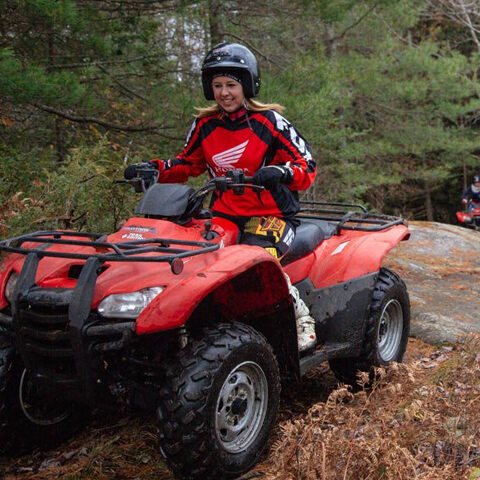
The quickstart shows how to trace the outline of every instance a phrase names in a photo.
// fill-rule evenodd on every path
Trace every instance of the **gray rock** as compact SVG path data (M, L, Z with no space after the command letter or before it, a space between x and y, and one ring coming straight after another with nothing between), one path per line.
M398 272L406 283L410 296L412 311L411 335L431 344L446 342L456 342L464 335L470 333L480 333L480 232L451 225L429 222L411 222L410 227L411 236L409 240L401 243L387 257L384 265Z

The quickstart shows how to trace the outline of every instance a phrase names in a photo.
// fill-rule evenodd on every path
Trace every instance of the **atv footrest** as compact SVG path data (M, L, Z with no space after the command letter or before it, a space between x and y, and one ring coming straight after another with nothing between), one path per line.
M347 356L352 349L352 345L349 343L332 343L324 345L318 349L313 351L310 355L300 358L300 377L304 376L309 371L324 362L333 358Z

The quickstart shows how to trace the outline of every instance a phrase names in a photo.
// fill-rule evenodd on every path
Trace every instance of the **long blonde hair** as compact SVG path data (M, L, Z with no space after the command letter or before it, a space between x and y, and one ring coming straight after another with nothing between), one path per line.
M282 114L286 107L276 103L272 103L266 104L253 99L245 99L245 106L248 111L256 112L260 112L270 110L274 110ZM216 103L206 107L195 107L198 113L194 116L197 118L202 118L213 115L219 115L223 117L225 113L220 107L217 103Z

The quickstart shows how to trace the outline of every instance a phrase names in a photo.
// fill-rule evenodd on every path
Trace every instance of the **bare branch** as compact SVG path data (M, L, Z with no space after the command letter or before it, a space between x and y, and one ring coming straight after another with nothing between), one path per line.
M472 38L474 42L477 46L478 51L480 52L480 42L477 36L477 33L480 33L480 30L473 25L471 17L468 9L463 0L457 0L457 1L460 5L466 24L472 36Z
M358 25L371 13L377 8L378 4L379 3L375 4L362 15L353 23L345 28L342 33L339 34L336 38L336 40L342 39L346 34L348 31L352 29Z
M81 68L85 68L89 66L93 66L98 67L102 65L123 65L136 62L141 61L148 59L158 59L158 54L152 54L150 55L145 55L129 58L118 60L113 60L86 62L80 62L76 63L64 64L52 65L51 69Z
M91 123L99 125L110 130L114 130L128 132L137 132L156 131L154 130L169 128L163 124L158 123L156 124L136 126L130 125L123 125L110 122L94 117L85 117L72 114L43 104L33 103L32 105L45 112L50 113L71 121L79 123Z
M122 83L113 75L106 69L98 64L98 68L103 72L109 76L115 84L116 84L122 89L133 96L145 102L149 101L143 96L137 93Z
M279 64L275 62L261 51L249 42L243 38L235 34L227 32L226 32L222 35L234 38L238 40L249 47L250 49L254 50L254 51L268 62L280 68L283 68Z
M427 0L427 8L424 13L424 16L428 18L435 19L439 12L454 24L459 25L467 29L478 51L480 52L480 41L479 37L480 33L480 3L476 0Z

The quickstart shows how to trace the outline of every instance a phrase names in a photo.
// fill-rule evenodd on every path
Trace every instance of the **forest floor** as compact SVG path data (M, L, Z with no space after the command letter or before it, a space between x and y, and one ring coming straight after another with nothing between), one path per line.
M267 480L310 479L334 480L341 479L443 479L480 479L480 425L478 412L480 404L480 337L473 336L455 345L432 346L414 338L410 339L404 364L393 365L371 389L354 393L336 383L327 365L317 369L298 387L284 389L279 418L263 461L242 478L258 478ZM108 415L97 413L81 433L58 449L12 459L0 458L0 478L7 480L43 480L60 478L64 480L103 479L128 480L171 480L175 478L166 468L156 448L156 433L152 418L114 413Z

